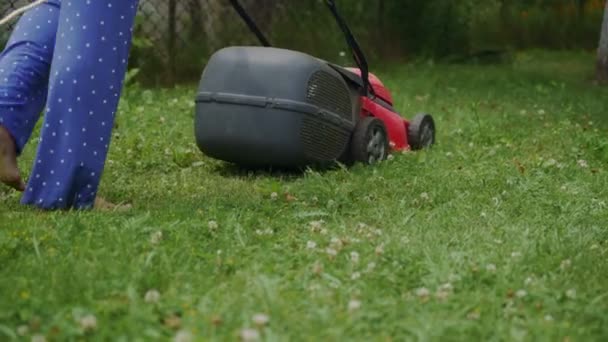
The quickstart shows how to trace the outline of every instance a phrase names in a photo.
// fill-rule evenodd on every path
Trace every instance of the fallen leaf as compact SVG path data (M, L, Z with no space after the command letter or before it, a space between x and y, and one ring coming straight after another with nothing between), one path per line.
M220 326L223 322L222 318L220 316L216 315L211 318L211 322L215 327Z
M522 174L526 173L525 172L525 168L524 165L520 163L517 159L514 159L514 163L515 163L517 167L519 172Z
M181 325L181 318L176 315L170 315L165 318L164 321L165 326L166 326L171 329L178 329Z

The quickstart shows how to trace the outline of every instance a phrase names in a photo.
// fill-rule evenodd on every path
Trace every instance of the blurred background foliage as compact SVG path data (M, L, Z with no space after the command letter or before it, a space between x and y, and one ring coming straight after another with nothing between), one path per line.
M446 62L492 62L508 60L512 51L523 49L580 49L593 50L597 48L605 0L343 0L337 0L338 5L364 48L372 65L425 59ZM163 48L146 34L145 26L150 24L143 11L140 15L132 66L140 69L143 80L159 83L198 79L206 61L214 51L224 46L258 43L232 9L227 0L193 0L199 5L190 6L187 16L176 15L182 31L176 34L181 38L171 52L159 53ZM349 64L350 60L343 37L322 0L241 0L275 46L300 50L338 63ZM149 56L161 56L177 52L171 66L160 57L153 64Z
M385 63L419 60L428 60L457 63L470 62L494 62L508 60L512 51L523 49L597 49L605 0L336 0L338 5L358 38L373 66L378 67ZM233 45L259 44L230 6L229 0L141 0L131 57L130 79L156 86L197 80L211 54L221 47ZM252 15L275 46L300 50L337 63L351 64L343 36L322 0L241 0L244 6ZM7 0L0 8L4 12L26 0Z

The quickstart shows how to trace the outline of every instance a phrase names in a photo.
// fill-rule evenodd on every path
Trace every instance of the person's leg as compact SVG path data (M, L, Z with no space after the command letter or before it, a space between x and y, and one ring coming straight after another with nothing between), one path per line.
M53 52L59 14L59 0L52 0L25 13L18 22L0 56L0 181L19 190L23 190L23 186L17 165L16 157L20 154L30 137L45 104L48 78Z
M36 206L43 209L88 209L93 206L109 146L114 119L120 97L130 49L133 23L137 12L138 0L88 0L70 1L64 0L60 13L55 50L51 69L45 121L41 133L41 140L34 166L22 203Z

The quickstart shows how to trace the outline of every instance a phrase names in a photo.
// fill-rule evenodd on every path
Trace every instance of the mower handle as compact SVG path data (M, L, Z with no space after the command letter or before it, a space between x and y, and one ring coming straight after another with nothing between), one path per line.
M369 84L369 67L365 55L346 22L340 14L334 0L325 0L326 5L328 6L330 10L344 34L354 59L361 72L361 76L363 83L363 87L362 92L364 96L368 96L368 92L375 96L373 87Z
M334 0L325 0L326 5L327 5L342 31L351 50L352 55L361 72L361 76L363 83L362 95L367 96L370 94L375 95L374 90L369 81L369 67L365 55L346 22L341 16ZM268 40L264 35L251 17L243 7L238 0L230 0L231 5L245 22L249 28L256 36L262 45L269 48L271 45Z
M262 45L266 47L270 47L271 45L268 40L264 35L251 17L241 5L238 0L229 0L232 6L245 22L248 26L250 30L254 33Z

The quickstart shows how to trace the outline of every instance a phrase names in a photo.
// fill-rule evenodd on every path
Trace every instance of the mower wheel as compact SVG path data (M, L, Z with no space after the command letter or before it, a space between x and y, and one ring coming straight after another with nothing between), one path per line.
M387 158L389 149L388 135L384 123L379 119L372 117L365 117L358 122L352 137L350 149L351 155L354 162L359 162L371 165L382 161Z
M434 120L431 115L427 114L418 114L411 121L408 128L408 139L412 150L419 150L424 148L428 148L435 144L435 134L436 136L435 128L435 124Z

